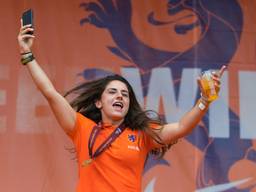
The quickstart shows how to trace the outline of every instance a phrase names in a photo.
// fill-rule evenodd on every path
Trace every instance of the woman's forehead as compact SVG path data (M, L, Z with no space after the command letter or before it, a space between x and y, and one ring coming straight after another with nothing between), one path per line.
M128 91L127 85L123 82L118 80L114 80L112 81L107 84L106 89L113 88L123 90L127 90Z

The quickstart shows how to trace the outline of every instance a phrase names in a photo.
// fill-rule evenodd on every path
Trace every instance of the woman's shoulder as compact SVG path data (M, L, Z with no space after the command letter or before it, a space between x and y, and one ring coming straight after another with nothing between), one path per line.
M76 112L77 120L77 122L84 124L96 124L96 122L95 122L91 119L87 117L81 113L80 112Z

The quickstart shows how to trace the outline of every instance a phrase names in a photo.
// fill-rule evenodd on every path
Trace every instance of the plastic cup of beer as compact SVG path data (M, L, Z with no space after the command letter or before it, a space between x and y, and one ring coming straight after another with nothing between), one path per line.
M212 101L217 99L218 97L218 93L215 88L214 84L214 80L212 78L212 74L213 70L209 70L202 72L202 73L200 81L202 87L209 101Z

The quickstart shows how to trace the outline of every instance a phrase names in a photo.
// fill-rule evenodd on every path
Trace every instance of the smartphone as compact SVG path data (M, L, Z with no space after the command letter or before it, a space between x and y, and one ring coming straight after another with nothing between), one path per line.
M22 23L23 27L25 25L31 24L32 26L32 28L34 28L33 19L33 13L32 9L28 9L30 10L25 10L27 11L23 12L22 17ZM29 31L28 34L33 34L33 31Z

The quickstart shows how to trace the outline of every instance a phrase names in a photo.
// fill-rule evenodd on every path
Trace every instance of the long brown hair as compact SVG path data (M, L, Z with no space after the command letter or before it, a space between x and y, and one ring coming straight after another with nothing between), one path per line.
M97 123L102 120L100 110L95 106L95 102L100 99L102 94L107 86L111 81L116 80L123 82L127 86L129 94L130 102L128 112L125 117L124 122L126 126L133 130L140 130L144 131L154 139L159 144L163 145L163 147L156 149L152 150L152 153L161 157L163 156L166 151L171 145L166 145L162 143L161 139L155 131L161 131L162 128L156 129L153 130L150 126L150 124L157 124L162 126L164 122L157 112L149 110L144 111L141 107L136 98L134 91L129 83L126 79L119 75L111 75L103 78L88 82L86 82L74 88L69 91L64 95L65 97L71 94L75 94L79 96L76 96L70 103L73 108L78 112L91 119Z

